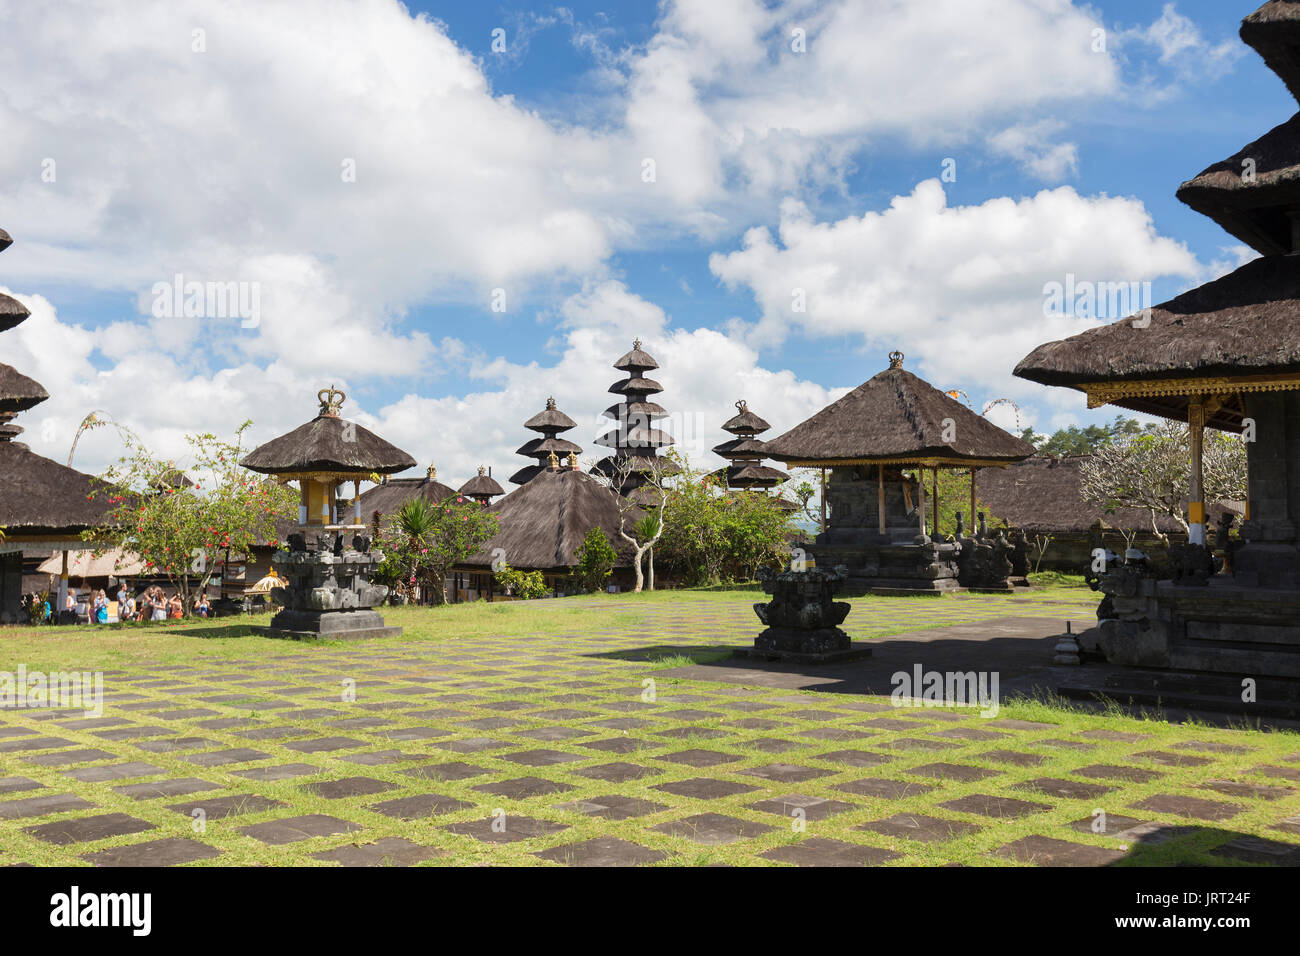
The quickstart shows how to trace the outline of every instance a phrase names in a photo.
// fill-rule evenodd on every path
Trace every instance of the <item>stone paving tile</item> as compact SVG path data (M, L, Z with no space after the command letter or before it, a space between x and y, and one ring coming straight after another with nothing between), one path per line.
M311 775L323 772L320 767L308 764L298 763L275 765L236 771L231 771L231 775L247 779L262 782L271 782Z
M1049 738L1034 742L1041 744L1054 747L1078 751L1089 751L1095 749L1095 744L1082 741L1053 738Z
M1291 833L1300 834L1300 815L1286 818L1273 825L1273 829L1280 830L1284 832Z
M234 748L225 750L200 753L182 757L185 761L201 767L215 767L238 763L246 763L269 758L271 754L248 748Z
M475 806L474 804L439 794L420 794L406 797L369 805L368 809L383 815L405 820L421 819L440 814L452 813Z
M1039 766L1048 759L1043 755L1027 753L1011 750L998 749L974 755L979 759L1025 767Z
M62 738L47 736L36 737L0 743L0 753L17 753L73 746L75 742Z
M882 778L865 778L834 786L833 789L852 794L887 799L897 799L924 794L936 789L930 785Z
M1199 757L1185 754L1181 754L1158 751L1146 751L1133 754L1132 758L1152 761L1159 765L1171 767L1181 767L1205 765L1211 763L1210 758Z
M586 867L622 867L652 864L668 859L668 854L613 837L600 837L577 843L558 846L548 850L534 853L539 858L569 866Z
M904 813L858 825L852 829L874 832L888 836L905 838L922 842L941 842L978 832L983 828L970 823L918 814L908 814Z
M218 745L217 741L199 737L179 737L162 740L148 740L135 743L134 746L152 753L167 753L176 751L191 750Z
M429 754L409 753L394 749L373 751L342 756L340 759L347 762L365 766L380 766L398 763L406 763L428 759Z
M309 783L304 786L304 790L326 799L342 799L359 796L371 795L397 789L397 785L367 777L358 776L334 780Z
M792 741L778 738L761 738L744 742L749 746L766 753L778 754L801 748L803 746Z
M0 739L12 737L27 736L35 735L36 731L28 728L16 726L0 726Z
M352 738L340 736L333 736L290 742L285 744L285 748L305 753L329 752L346 749L354 749L366 746L366 742Z
M250 740L280 740L295 737L309 736L314 733L310 728L287 726L273 726L261 728L246 732L234 734L238 737Z
M433 742L434 748L449 750L456 753L473 753L504 748L512 746L512 742L483 737L470 737L449 741Z
M850 728L821 727L797 732L793 736L817 740L850 742L877 736L877 733Z
M1036 835L1030 835L1009 843L994 851L994 856L1045 866L1106 866L1125 857L1124 852Z
M144 800L162 797L185 796L195 793L224 789L223 785L195 778L173 778L164 780L120 786L112 788L114 792L135 800Z
M835 773L829 770L792 765L783 763L773 763L764 766L738 771L742 775L751 776L782 783L794 783L803 782Z
M1270 765L1263 765L1252 768L1251 772L1279 779L1284 779L1296 781L1300 781L1300 769L1281 767Z
M670 782L658 785L652 788L663 792L696 799L712 800L756 791L761 788L733 782L709 778L692 778L690 779Z
M102 815L82 817L27 827L23 830L40 840L58 845L97 841L101 839L138 833L156 829L154 824L120 813L111 813Z
M557 809L568 810L609 820L623 820L651 814L667 809L665 805L646 800L625 795L616 794L586 798L568 803L554 805Z
M511 814L452 824L442 827L449 832L471 837L485 843L509 843L537 837L547 836L569 829L568 825Z
M1048 795L1066 799L1085 799L1094 800L1116 788L1099 784L1091 784L1059 778L1041 777L1013 786L1014 790Z
M154 716L164 720L188 720L200 717L219 716L221 712L207 708L184 708L182 709L154 712Z
M956 811L997 818L1015 818L1052 809L1051 805L988 794L973 794L957 799L939 803L937 806Z
M1172 745L1176 749L1192 750L1210 753L1231 754L1242 754L1252 752L1255 748L1216 742L1202 741L1184 741Z
M1138 783L1144 783L1164 775L1159 772L1134 767L1099 764L1092 764L1070 772L1077 775L1097 779L1112 779Z
M821 820L835 814L858 809L854 804L822 797L799 794L788 794L749 804L750 809L772 813L787 817L795 816L797 811L801 811L801 819L815 821Z
M656 759L692 767L707 767L727 763L732 763L743 759L739 755L723 753L718 751L695 748L657 756Z
M123 763L65 771L63 774L83 782L104 782L114 780L163 774L166 770L155 765L138 761L132 761Z
M881 744L884 747L897 750L909 750L918 749L935 751L936 750L958 749L961 745L947 742L920 738L911 738L903 737Z
M885 755L873 752L853 749L843 749L815 755L818 759L843 763L853 767L861 767L876 766L897 759L894 755Z
M376 736L395 741L410 741L441 738L451 736L454 732L443 728L427 727L411 727L409 728L398 728L377 733Z
M119 755L95 748L80 748L71 750L64 750L45 754L33 755L24 757L24 762L41 766L51 767L111 759Z
M950 728L934 732L932 736L977 742L987 742L1005 738L1010 735L1004 733L973 728Z
M66 721L55 721L58 725L69 730L87 732L100 729L116 727L131 723L123 718L103 717L92 717L88 718L82 718Z
M267 845L278 846L318 837L349 833L364 829L361 825L322 814L311 814L279 819L240 828L240 832Z
M437 848L419 845L400 837L389 837L367 844L346 846L311 854L313 858L328 862L334 862L346 867L409 866L422 861L446 855L446 851Z
M580 737L593 736L595 732L571 727L553 726L518 732L517 736L535 740L552 742L573 739Z
M0 795L12 793L44 788L43 784L25 777L15 776L0 778Z
M402 771L403 775L426 779L431 779L447 781L453 781L471 778L492 772L489 768L458 761L454 761L421 766Z
M508 754L502 754L500 759L527 766L549 766L588 759L582 755L548 749L535 749Z
M180 838L168 838L160 840L112 848L85 855L81 858L97 866L106 867L150 867L171 866L219 856L219 850L196 840Z
M1295 795L1296 791L1289 787L1219 780L1213 780L1200 784L1201 788L1215 791L1229 796L1253 799L1272 800Z
M1077 733L1080 738L1118 742L1136 742L1150 737L1151 734L1123 732L1107 729L1093 729Z
M796 843L774 848L758 855L764 859L806 867L854 867L879 865L903 856L895 851L845 842L828 838L810 837Z
M187 816L194 816L193 810L202 810L205 818L210 821L232 816L253 813L286 806L283 802L252 794L236 794L222 797L200 798L176 804L168 805L168 809Z
M1165 813L1196 819L1212 821L1220 821L1228 819L1242 811L1242 807L1236 805L1176 794L1159 794L1129 805L1133 808Z
M1070 827L1076 831L1116 837L1122 839L1129 830L1148 821L1116 813L1107 813L1102 816L1090 816L1071 822Z
M690 726L660 731L651 731L656 736L672 739L707 739L730 738L734 735L722 730Z
M137 725L100 732L95 732L93 736L107 741L116 742L156 736L162 736L173 733L175 729L158 725Z
M1218 857L1248 862L1290 867L1300 866L1300 845L1271 840L1254 836L1241 836L1212 850L1211 854Z
M494 717L459 722L459 726L474 730L494 730L522 726L525 722L518 719Z
M513 799L526 799L531 797L574 790L574 786L538 777L524 777L498 781L473 787L473 790Z
M702 813L657 825L649 829L671 835L682 837L701 845L722 845L757 836L773 831L777 827L714 813Z
M48 793L48 795L32 797L21 797L17 800L8 800L0 801L0 819L20 819L24 817L43 817L53 813L63 813L67 810L87 810L94 809L95 805L72 793Z
M596 779L618 784L651 776L661 775L664 771L658 768L643 766L621 761L598 765L574 771L576 775L591 779Z
M905 771L910 774L942 779L948 779L963 782L973 782L1000 775L999 771L965 765L942 762L936 762L915 767Z

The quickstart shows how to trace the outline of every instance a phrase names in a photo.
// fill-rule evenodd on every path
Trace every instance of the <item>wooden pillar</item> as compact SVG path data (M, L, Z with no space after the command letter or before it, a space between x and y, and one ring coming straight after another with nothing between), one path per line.
M918 496L917 511L920 523L920 535L927 535L926 507L923 468L918 465L917 470L917 479Z
M970 511L970 533L973 537L976 529L977 506L976 501L976 469L970 468L970 499L969 503Z
M359 479L354 479L354 495L353 499L354 513L354 524L360 525L362 523L361 518L361 513L359 497L360 497L359 486L360 482Z
M1189 400L1188 413L1188 420L1191 442L1188 521L1189 527L1189 542L1193 544L1206 545L1206 521L1203 482L1203 437L1205 416L1202 396L1194 396Z
M303 479L299 482L300 488L299 521L299 525L306 525L308 522L308 505L309 501L308 484L309 479Z
M932 484L932 520L931 524L933 532L937 535L939 528L939 506L938 477L939 469L937 465L933 467Z
M820 519L820 530L823 534L827 529L827 504L826 500L827 480L827 469L822 466L821 471Z
M886 534L886 502L884 482L884 464L878 464L878 510L879 532L882 536Z
M69 581L68 550L63 550L62 555L62 562L56 600L56 606L52 609L53 619L57 623L65 607Z

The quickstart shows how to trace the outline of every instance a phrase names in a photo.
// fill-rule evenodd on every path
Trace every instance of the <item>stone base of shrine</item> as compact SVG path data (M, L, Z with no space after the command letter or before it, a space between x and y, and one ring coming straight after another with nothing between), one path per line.
M735 656L763 660L776 660L801 663L836 663L862 659L871 656L871 647L862 644L853 645L847 633L838 628L823 628L810 630L793 628L769 627L757 636L753 647L736 650Z
M299 640L361 640L396 636L402 634L402 628L386 625L380 613L371 609L354 609L323 611L282 610L275 616L267 627L256 630L266 637Z

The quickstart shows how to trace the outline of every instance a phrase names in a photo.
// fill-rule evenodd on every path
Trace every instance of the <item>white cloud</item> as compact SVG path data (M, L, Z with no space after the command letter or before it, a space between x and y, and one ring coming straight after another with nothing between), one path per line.
M1058 182L1077 173L1078 161L1078 149L1076 144L1069 142L1052 142L1066 127L1061 121L1044 120L1036 123L1012 126L989 137L989 147L994 154L1009 157L1035 178L1047 182Z

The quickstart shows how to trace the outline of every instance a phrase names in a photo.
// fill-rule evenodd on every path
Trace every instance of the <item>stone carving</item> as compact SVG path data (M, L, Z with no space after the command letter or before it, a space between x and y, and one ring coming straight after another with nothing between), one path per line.
M1209 579L1217 572L1213 554L1205 546L1191 543L1171 545L1169 550L1172 581L1177 584L1187 586L1207 586Z
M373 608L383 603L388 594L388 587L372 583L370 579L383 557L381 553L370 551L370 540L362 534L354 536L350 546L345 545L343 532L294 533L288 536L290 550L277 552L272 561L276 570L287 582L286 587L273 590L273 599L282 607L269 626L282 631L311 633L323 636L357 636L357 632L385 629L381 616Z
M768 627L755 639L754 650L782 657L815 659L850 651L850 637L839 627L851 608L847 602L837 602L832 599L848 577L847 568L841 565L830 571L818 568L802 571L783 571L775 574L769 570L759 571L765 592L773 596L770 602L754 604L755 615Z

